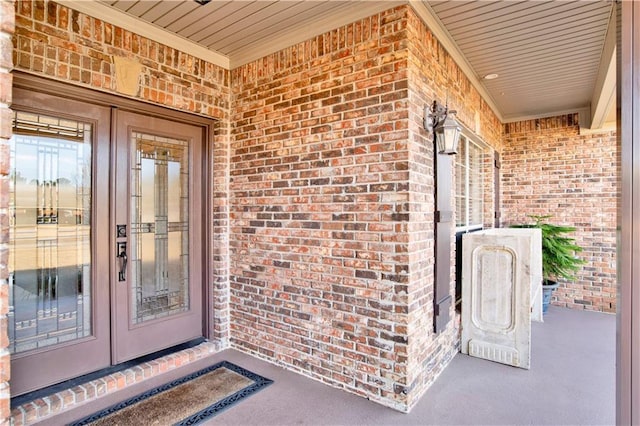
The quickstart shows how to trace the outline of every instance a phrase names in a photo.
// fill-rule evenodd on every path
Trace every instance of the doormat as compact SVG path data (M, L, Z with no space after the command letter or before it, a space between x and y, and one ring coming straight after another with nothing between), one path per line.
M158 425L191 425L196 424L221 412L254 393L271 384L272 380L265 378L226 361L222 362L148 391L79 420L71 425L104 425L133 426L157 424Z

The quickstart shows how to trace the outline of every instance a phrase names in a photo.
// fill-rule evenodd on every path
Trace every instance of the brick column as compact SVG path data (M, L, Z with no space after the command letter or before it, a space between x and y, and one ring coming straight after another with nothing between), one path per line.
M0 424L10 424L10 391L9 387L10 371L10 358L8 347L7 315L8 311L8 239L9 235L8 200L9 183L8 179L9 167L9 156L8 141L11 136L11 113L10 108L12 93L12 77L10 73L13 67L12 52L12 36L15 26L14 0L0 0Z

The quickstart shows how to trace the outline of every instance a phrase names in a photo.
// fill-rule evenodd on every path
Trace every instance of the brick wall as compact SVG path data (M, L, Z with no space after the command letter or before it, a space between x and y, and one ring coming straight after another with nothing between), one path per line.
M589 135L580 135L577 113L551 118L506 124L504 128L505 136L502 173L502 210L505 223L529 222L527 214L543 215L552 214L554 222L576 227L575 239L585 251L579 256L587 261L575 282L561 281L561 286L555 293L553 304L572 308L608 312L616 312L616 219L617 185L616 132L605 132Z
M124 57L143 64L137 92L133 97L143 101L219 119L228 119L228 71L220 67L105 22L59 5L51 1L40 1L18 0L16 4L16 32L14 40L14 63L16 69L107 92L118 93L113 57Z
M441 336L433 335L433 148L422 127L423 106L435 98L449 101L467 124L475 123L476 112L480 115L481 133L489 143L500 144L501 125L447 54L409 7L400 7L350 24L232 71L231 222L232 346L278 363L325 382L402 410L408 410L452 357L459 337L455 319Z
M207 62L120 28L49 1L20 1L16 2L16 31L13 40L15 69L102 91L121 95L116 84L114 57L123 57L142 64L138 88L133 98L174 109L198 114L217 119L216 133L212 142L212 192L210 201L213 209L212 226L212 238L210 242L212 295L210 320L214 339L223 347L228 345L228 235L226 231L228 224L227 187L228 183L229 71Z
M400 8L363 19L231 71L233 99L231 159L231 271L232 345L325 382L400 409L406 409L405 384L407 362L408 206L408 172L406 8Z
M7 317L9 304L8 295L8 271L7 267L8 255L9 222L8 211L8 179L9 167L8 142L11 137L11 112L10 108L12 93L12 77L10 73L13 67L11 52L12 48L11 37L14 31L15 23L14 7L13 0L0 0L0 424L10 424L10 389L9 385L10 373L10 357L8 347L8 336Z

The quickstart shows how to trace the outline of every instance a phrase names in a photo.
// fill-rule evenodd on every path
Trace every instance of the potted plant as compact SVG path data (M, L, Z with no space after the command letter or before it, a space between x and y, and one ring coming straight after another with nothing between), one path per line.
M546 222L552 215L529 215L535 222L531 224L523 224L513 225L514 228L541 228L542 238L543 308L543 312L546 313L551 300L552 293L558 286L557 280L561 278L572 280L576 278L576 273L586 261L575 256L583 250L580 246L575 244L575 239L568 237L567 234L576 231L574 227L568 226L556 225Z

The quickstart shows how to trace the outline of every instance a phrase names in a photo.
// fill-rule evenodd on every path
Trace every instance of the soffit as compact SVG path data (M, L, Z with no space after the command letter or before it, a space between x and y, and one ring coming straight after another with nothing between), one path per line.
M443 43L502 121L506 122L579 111L588 116L594 100L612 98L600 95L596 83L603 67L601 59L612 7L612 2L603 0L581 1L546 0L542 1L439 1L435 0L373 1L307 0L303 1L241 0L227 1L215 0L203 6L192 0L102 0L98 2L58 0L64 4L114 23L120 22L119 16L134 20L127 29L134 31L148 27L162 32L151 36L159 41L173 40L172 47L178 47L231 69L322 33L394 6L409 3L433 30ZM492 73L500 74L496 80L483 80L483 76Z
M613 3L602 1L427 1L428 5L466 59L502 114L505 122L530 116L535 117L544 114L569 112L578 108L589 108L593 98ZM495 80L483 80L484 75L499 74Z
M134 17L175 34L198 45L228 57L231 69L322 33L390 8L407 1L371 0L307 0L303 1L285 0L259 0L255 1L243 0L226 1L218 0L202 5L192 0L141 0L137 1L113 0L101 0L102 3Z

